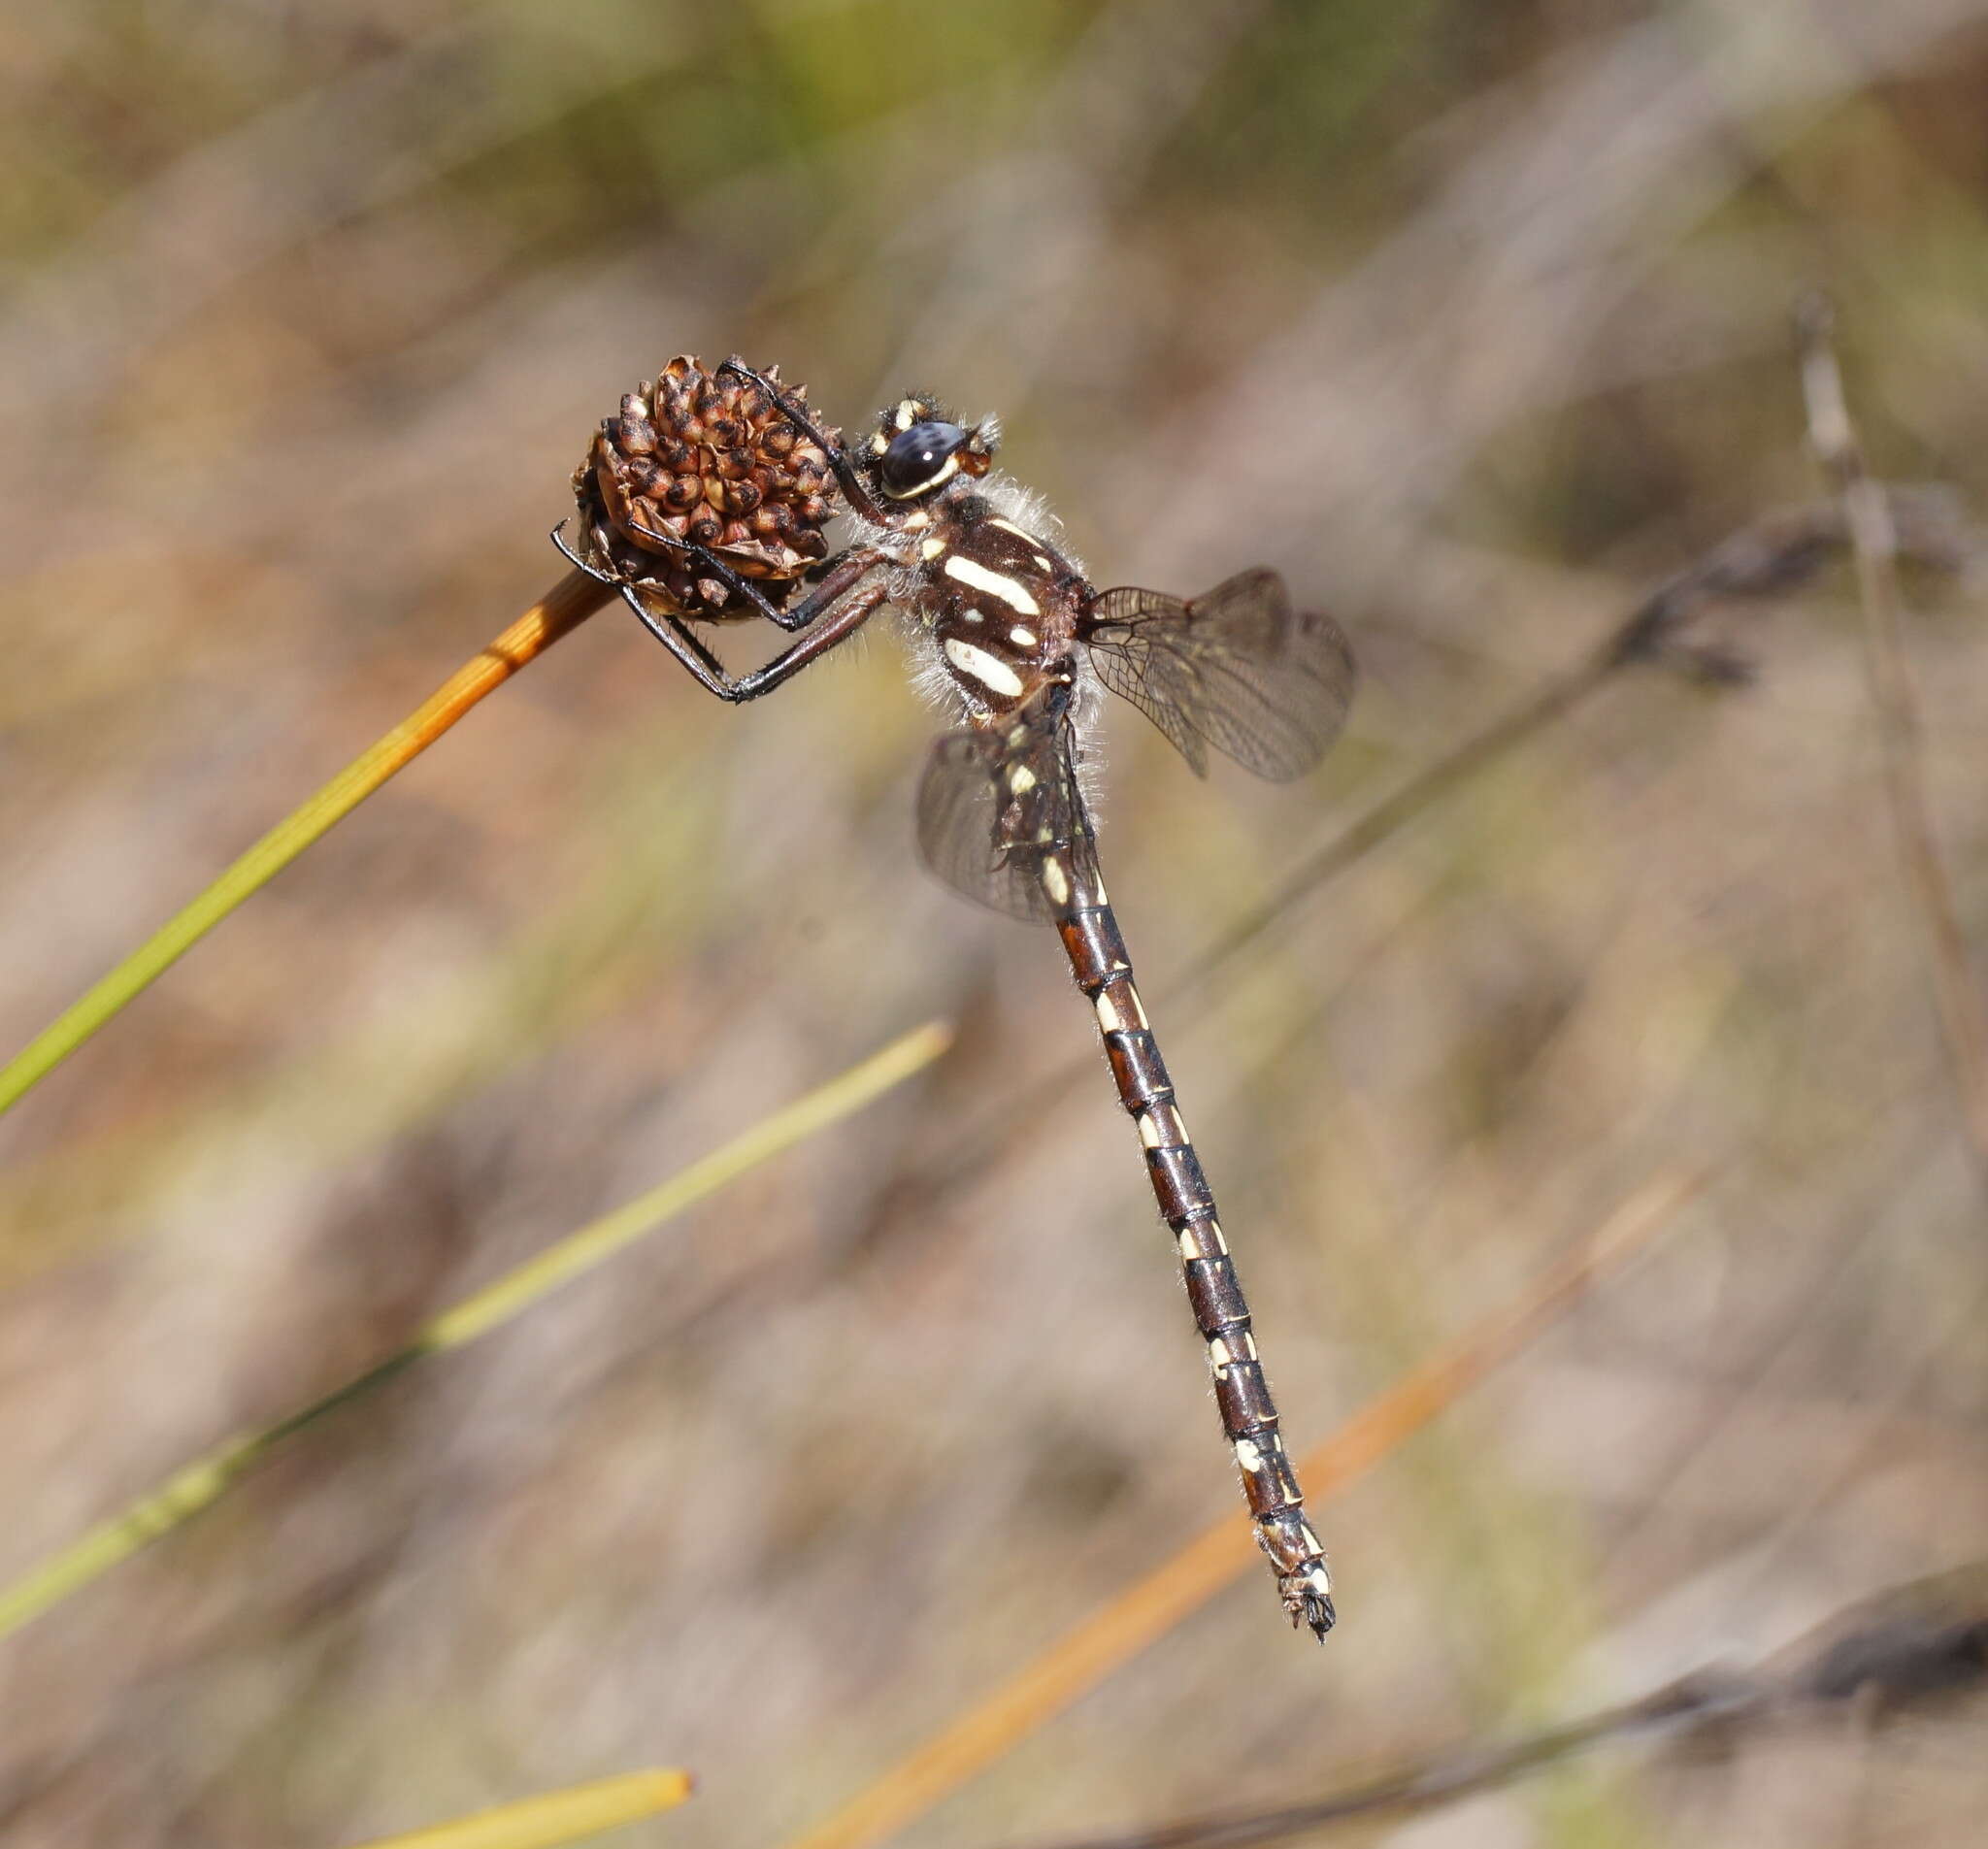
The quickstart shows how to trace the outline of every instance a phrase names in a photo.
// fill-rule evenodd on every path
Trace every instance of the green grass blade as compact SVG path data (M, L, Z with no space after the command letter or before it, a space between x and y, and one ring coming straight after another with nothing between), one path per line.
M951 1029L930 1021L767 1118L687 1169L583 1228L422 1325L410 1341L365 1370L263 1428L230 1438L173 1473L165 1482L0 1591L0 1639L15 1633L214 1502L289 1437L427 1356L463 1345L518 1315L559 1285L602 1263L667 1220L787 1148L859 1109L928 1065L950 1044Z
M211 930L499 686L600 607L610 592L576 570L446 681L428 701L352 762L233 863L224 873L0 1069L0 1114L12 1107L46 1075L85 1042Z
M372 1841L361 1849L554 1849L672 1809L688 1799L694 1785L689 1773L679 1770L654 1770L612 1777L512 1803L433 1827Z

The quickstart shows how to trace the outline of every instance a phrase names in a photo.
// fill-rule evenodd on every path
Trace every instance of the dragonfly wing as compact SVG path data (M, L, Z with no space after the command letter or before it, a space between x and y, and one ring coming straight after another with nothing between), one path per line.
M1072 767L1069 730L1065 721L1023 716L1004 728L960 730L936 741L917 796L917 831L921 853L931 871L959 893L1007 915L1034 923L1051 920L1054 910L1041 881L1042 862L1051 852L1088 861L1090 835Z
M1322 613L1293 610L1282 580L1275 572L1253 568L1190 602L1130 586L1105 591L1091 601L1079 628L1103 683L1143 710L1200 776L1206 774L1209 746L1269 780L1290 780L1317 766L1344 722L1358 678L1350 647L1338 624Z

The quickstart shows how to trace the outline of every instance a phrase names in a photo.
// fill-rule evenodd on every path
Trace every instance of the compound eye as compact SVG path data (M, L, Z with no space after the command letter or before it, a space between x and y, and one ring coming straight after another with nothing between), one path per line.
M967 431L954 424L930 420L918 422L892 439L879 463L879 479L886 494L896 499L910 498L935 487L954 473L954 456L968 443Z

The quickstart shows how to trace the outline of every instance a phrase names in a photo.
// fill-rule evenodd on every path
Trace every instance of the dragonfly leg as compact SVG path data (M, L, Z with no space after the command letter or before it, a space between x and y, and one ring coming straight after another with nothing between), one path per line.
M699 573L717 579L761 616L789 632L806 628L840 592L887 555L876 548L852 548L840 555L825 568L809 596L787 609L775 604L758 584L701 545L660 534L646 533L644 537L687 560ZM625 580L582 559L565 541L563 520L551 535L554 545L574 566L600 581L622 588Z
M892 524L891 513L877 501L862 476L851 462L844 446L830 439L812 420L808 413L776 383L735 356L724 361L716 371L734 373L764 391L792 425L823 450L851 510L861 518L878 525Z
M764 695L847 638L888 598L888 583L878 578L844 590L839 602L830 598L810 613L811 629L776 659L743 676L732 676L676 612L651 609L633 585L620 584L621 596L651 634L667 647L708 692L730 703L739 703Z
M876 547L850 548L826 565L804 600L785 611L769 611L784 630L806 630L800 641L766 665L743 676L731 676L679 612L646 599L636 585L586 561L566 543L563 520L551 535L554 545L577 569L615 589L653 637L662 644L709 693L732 703L755 698L777 686L849 635L888 598L888 582L878 578L863 582L879 566L891 562L888 554ZM698 566L713 565L731 581L746 583L705 549L686 542L681 548L695 556ZM754 602L766 602L755 590Z

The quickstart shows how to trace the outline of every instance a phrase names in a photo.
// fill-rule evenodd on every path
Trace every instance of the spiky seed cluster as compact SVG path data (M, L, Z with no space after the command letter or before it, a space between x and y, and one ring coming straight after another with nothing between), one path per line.
M574 474L583 555L596 567L664 599L686 616L726 619L751 614L751 607L707 572L702 575L665 542L675 538L706 546L745 578L759 581L774 604L785 604L810 563L827 555L823 527L833 512L834 484L824 451L797 430L759 388L729 375L712 375L692 356L678 356L654 380L623 397L619 413L604 420L587 458ZM805 403L806 387L796 387L789 396Z

